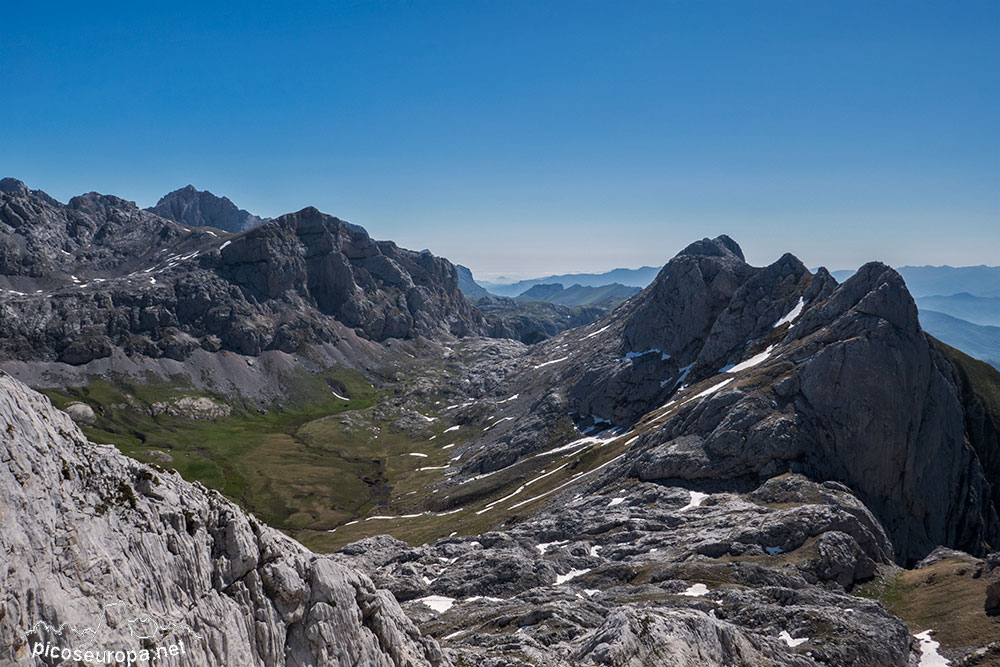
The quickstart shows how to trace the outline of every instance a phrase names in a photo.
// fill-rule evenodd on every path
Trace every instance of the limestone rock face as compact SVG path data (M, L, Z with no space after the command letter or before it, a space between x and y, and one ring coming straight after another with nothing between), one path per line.
M145 211L117 197L89 193L63 204L10 178L0 190L0 288L5 291L0 313L0 355L9 359L55 361L78 365L112 356L119 349L130 355L186 361L196 349L225 350L255 356L268 349L294 353L306 344L337 343L349 328L370 339L454 336L486 332L486 320L460 293L456 268L448 260L371 239L363 229L308 207L231 237L221 231L184 226L205 223L203 214L178 214L183 223Z
M97 418L93 409L87 404L79 401L66 404L64 411L77 423L84 425L91 425L95 423Z
M1000 540L995 476L1000 458L1000 428L964 379L919 326L916 308L899 274L878 262L865 265L841 286L822 268L814 274L790 254L763 268L748 266L734 241L721 237L696 242L667 263L649 287L603 319L536 344L495 394L520 396L503 409L510 422L491 430L466 452L459 478L494 471L537 454L573 426L587 434L614 427L637 434L636 442L608 474L647 481L761 481L789 472L847 484L886 528L899 563L914 563L941 544L981 556ZM835 537L824 548L835 549Z
M416 548L386 536L371 537L342 548L337 555L345 564L364 570L401 600L408 615L440 640L457 663L471 660L490 667L527 662L548 666L605 665L668 665L689 666L854 664L860 667L910 666L910 636L904 623L888 614L879 603L847 594L851 587L891 562L892 546L877 520L842 484L811 482L799 475L782 475L746 493L724 492L696 494L680 485L634 481L584 484L558 495L547 509L516 524L475 536L449 537Z
M199 421L204 421L222 418L230 415L232 410L231 406L217 402L207 397L183 397L173 401L156 402L152 404L151 411L155 414L165 413L174 416Z
M183 641L190 664L207 665L449 665L434 641L422 636L389 594L376 588L368 577L325 557L312 554L291 539L255 520L215 492L127 459L111 447L89 444L66 414L53 408L47 399L5 375L0 375L0 520L0 591L0 663L27 660L34 641L53 641L79 648L86 638L74 633L88 626L97 628L99 649L138 648L139 642L109 611L115 603L156 622L153 643ZM44 627L29 632L40 620L56 628L66 623L65 635L54 635Z

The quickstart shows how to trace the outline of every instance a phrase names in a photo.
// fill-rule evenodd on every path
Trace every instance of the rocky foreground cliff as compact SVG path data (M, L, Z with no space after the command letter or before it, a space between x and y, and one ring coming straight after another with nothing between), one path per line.
M325 556L316 555L250 516L213 491L121 456L113 447L90 444L66 414L54 409L47 399L5 375L0 375L0 552L0 664L34 664L33 649L38 642L76 649L127 651L183 643L188 665L344 665L448 665L435 642L422 636L389 592L376 588L368 577Z

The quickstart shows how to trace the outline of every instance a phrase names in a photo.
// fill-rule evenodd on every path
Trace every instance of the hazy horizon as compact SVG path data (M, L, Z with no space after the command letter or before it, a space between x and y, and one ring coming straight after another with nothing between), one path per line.
M478 277L526 277L662 264L693 240L725 233L741 244L751 264L767 264L789 250L809 266L850 269L874 259L895 265L995 265L1000 233L1000 63L994 46L1000 38L1000 3L972 1L963 3L745 2L714 0L701 3L572 3L288 4L279 9L249 1L236 10L202 5L143 6L113 3L48 10L23 4L6 8L0 52L0 122L8 130L0 156L0 171L63 200L93 189L151 205L162 195L188 183L227 197L258 216L273 216L312 205L410 249L428 249L471 268Z

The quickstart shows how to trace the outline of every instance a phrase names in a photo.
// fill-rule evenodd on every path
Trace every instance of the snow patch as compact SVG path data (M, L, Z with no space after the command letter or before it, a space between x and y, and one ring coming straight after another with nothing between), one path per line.
M550 490L528 499L511 505L508 509L516 509L560 490L584 477L589 475L619 460L625 456L625 452L587 472L579 473L569 480Z
M410 456L427 458L426 457L429 455L422 453L413 452L409 453Z
M421 603L439 613L442 613L450 609L455 604L455 599L443 596L432 595L421 598L418 598L416 601Z
M596 331L593 332L583 337L586 339L597 335L608 329L611 325L609 324Z
M504 417L500 419L489 425L483 429L484 432L488 431L502 422L512 420L515 418L513 417Z
M760 364L768 358L774 346L771 345L764 351L748 359L737 364L724 367L718 373L738 373Z
M591 571L590 567L585 569L579 570L574 569L563 575L557 575L555 585L560 585L585 574Z
M693 368L695 364L693 363L679 369L681 373L677 380L673 383L673 387L676 387L684 382ZM661 388L666 386L672 378L668 378L660 383Z
M779 639L785 642L787 646L794 647L806 642L809 638L792 638L787 631L782 631L779 635Z
M777 321L772 328L776 328L786 323L794 326L793 323L801 314L806 302L803 297L800 296L798 301L791 311Z
M729 378L704 390L680 404L682 406L688 403L715 393L733 381L735 378Z
M639 352L628 352L622 359L629 360L645 356L646 355L654 353L661 355L661 360L668 360L671 356L658 349L654 348Z
M540 543L535 546L543 556L549 548L561 546L569 543L569 540L563 540L561 541L557 541L546 543Z
M500 499L492 502L482 509L476 512L478 516L490 510L498 504L503 502L517 495L527 487L532 484L566 467L569 464L567 463L547 472L544 470L542 474L518 487L515 491Z
M570 356L567 356L545 362L538 365L534 366L534 369L538 369L567 360Z
M692 585L680 593L680 595L694 597L700 597L705 595L708 593L708 589L706 585L701 583L697 583Z
M700 506L705 499L711 495L695 491L689 491L690 497L689 503L680 509L679 511L685 511Z
M608 507L610 508L625 502L626 498L614 498L612 499L611 499L607 506Z
M930 629L914 635L920 642L920 647L921 655L919 663L919 667L945 667L951 663L938 653L939 643L930 638L932 630Z

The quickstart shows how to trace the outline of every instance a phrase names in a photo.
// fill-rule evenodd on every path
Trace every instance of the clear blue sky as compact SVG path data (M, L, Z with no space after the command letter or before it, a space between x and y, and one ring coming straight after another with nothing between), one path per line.
M1000 2L749 1L545 2L483 2L161 3L6 3L0 15L0 173L14 176L63 200L89 190L114 193L148 207L163 193L189 183L211 190L262 216L313 206L364 226L375 236L449 257L485 277L534 275L661 263L692 239L728 233L742 243L751 262L765 264L790 249L811 266L853 267L873 257L893 263L1000 264Z

